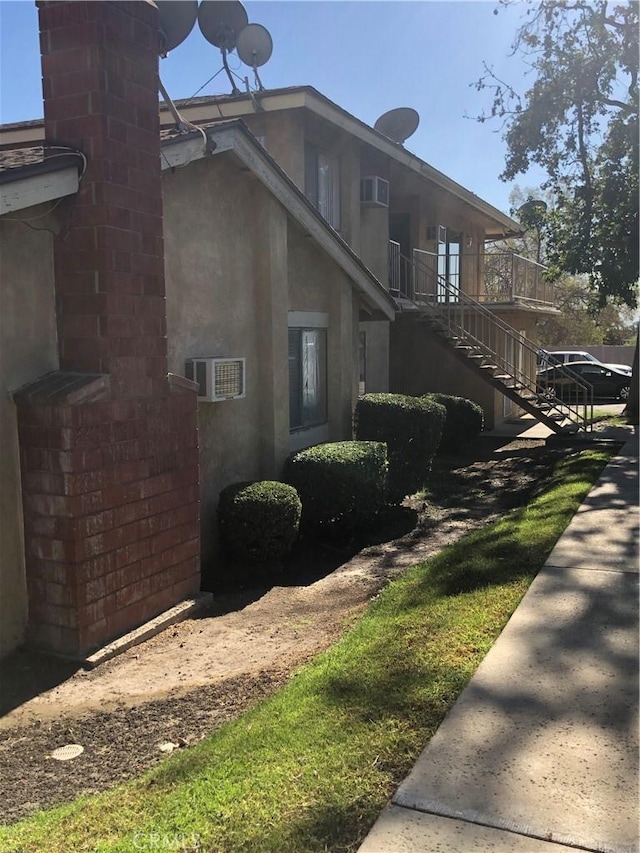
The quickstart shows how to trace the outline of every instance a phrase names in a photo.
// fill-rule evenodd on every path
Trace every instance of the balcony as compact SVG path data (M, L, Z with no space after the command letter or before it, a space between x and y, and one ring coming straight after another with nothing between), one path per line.
M483 285L476 297L477 301L488 303L501 303L518 302L545 307L554 307L553 286L543 278L546 268L540 264L514 253L486 253L479 258L482 272L480 279Z
M460 288L475 301L493 305L518 303L539 308L554 308L553 288L544 278L545 266L513 253L496 253L453 255L440 255L415 248L412 259L405 258L400 251L400 245L394 241L389 242L389 288L392 295L412 300L418 297L435 297L436 301L443 301L445 290L448 294L446 301L451 300L451 289L442 287L445 281L455 288Z

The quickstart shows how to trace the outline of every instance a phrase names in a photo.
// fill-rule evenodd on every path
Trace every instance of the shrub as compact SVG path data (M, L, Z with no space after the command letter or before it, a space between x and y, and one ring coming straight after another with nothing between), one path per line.
M303 527L317 531L330 525L334 528L350 530L367 524L384 505L387 473L387 452L384 444L376 442L345 441L317 445L292 454L286 461L283 475L283 479L295 487L301 497L303 509L302 521Z
M446 418L439 450L455 451L463 444L474 439L482 432L484 423L484 414L482 409L477 403L461 397L442 394L428 394L427 397L444 406L446 410Z
M252 562L263 562L282 558L291 548L298 536L301 513L301 501L295 489L290 485L277 481L238 482L227 487L220 493L218 509L218 520L222 546L229 555L237 559Z
M390 503L400 503L407 496L415 493L424 486L433 458L440 442L446 411L444 407L429 398L382 393L360 396L355 410L354 425L356 438L360 440L382 441L387 444L389 468L387 498Z

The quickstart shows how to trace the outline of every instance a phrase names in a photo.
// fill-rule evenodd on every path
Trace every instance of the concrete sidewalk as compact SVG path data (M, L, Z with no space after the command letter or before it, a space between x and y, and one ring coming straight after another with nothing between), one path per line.
M606 853L638 851L638 439L634 435L610 462L565 531L501 635L361 846L359 853L485 853L566 853L575 848Z

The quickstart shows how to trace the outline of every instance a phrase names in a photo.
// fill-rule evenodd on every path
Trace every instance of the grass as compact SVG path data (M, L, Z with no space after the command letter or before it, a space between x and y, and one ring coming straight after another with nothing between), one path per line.
M626 415L613 412L607 412L606 410L600 412L596 415L595 415L591 421L593 424L606 422L607 426L620 426L631 425L632 423L631 419Z
M285 853L346 853L355 849L498 635L608 458L608 452L591 450L569 456L559 465L550 484L529 505L462 539L390 584L371 604L365 615L339 643L297 673L284 689L236 721L225 726L196 746L174 755L136 781L97 796L81 799L0 830L0 851L113 851L201 849L215 853Z

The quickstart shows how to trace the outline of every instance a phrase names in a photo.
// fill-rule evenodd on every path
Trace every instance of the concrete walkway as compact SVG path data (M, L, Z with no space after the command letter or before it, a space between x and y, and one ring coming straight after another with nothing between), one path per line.
M567 528L496 643L364 841L358 853L512 853L568 853L575 848L603 853L629 853L638 849L638 441L634 435L613 458Z

